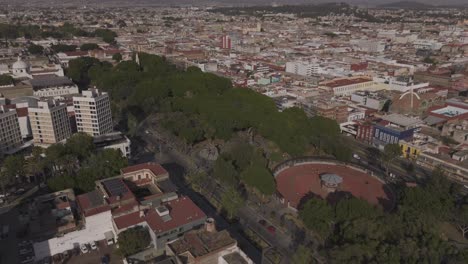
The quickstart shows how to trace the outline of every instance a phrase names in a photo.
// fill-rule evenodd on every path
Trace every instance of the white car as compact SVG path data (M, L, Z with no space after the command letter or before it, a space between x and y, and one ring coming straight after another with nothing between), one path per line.
M94 241L90 243L91 250L96 250L97 248L96 241L95 243Z
M86 244L82 244L80 248L82 253L84 254L89 252L89 250Z
M360 156L359 155L354 153L353 155L353 159L354 157L355 159L360 160Z

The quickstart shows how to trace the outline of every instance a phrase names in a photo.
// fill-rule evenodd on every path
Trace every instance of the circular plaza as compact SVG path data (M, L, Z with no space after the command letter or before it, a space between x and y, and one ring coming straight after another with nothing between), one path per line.
M329 201L333 202L341 197L350 195L365 200L371 204L381 207L386 210L391 210L394 204L395 196L390 187L382 180L375 176L373 172L355 165L341 162L334 160L308 157L285 161L277 166L273 172L277 185L277 192L281 202L291 208L298 209L305 200L311 197L320 197Z

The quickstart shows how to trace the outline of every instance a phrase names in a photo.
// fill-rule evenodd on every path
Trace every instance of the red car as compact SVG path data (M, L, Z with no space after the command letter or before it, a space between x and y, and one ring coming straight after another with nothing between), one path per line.
M271 234L275 234L276 230L276 228L272 226L268 226L267 229Z

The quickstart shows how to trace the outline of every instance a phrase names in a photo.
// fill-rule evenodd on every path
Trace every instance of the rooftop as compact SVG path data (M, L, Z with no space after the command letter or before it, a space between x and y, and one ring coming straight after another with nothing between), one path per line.
M353 78L337 79L325 82L324 82L321 84L327 87L333 88L350 85L362 83L371 82L372 80L368 78L360 77L358 78Z
M170 218L169 220L165 215L160 215L155 208L148 209L144 211L144 215L142 217L140 210L129 214L114 218L114 221L118 229L124 229L143 222L146 221L148 225L156 234L163 233L192 222L206 218L205 213L193 203L193 201L186 197L181 197L163 204L168 209Z
M157 175L168 174L168 172L159 164L148 162L149 163L144 163L131 166L124 168L121 170L122 174L126 174L142 170L146 169L151 171L152 172L157 176Z
M75 84L67 77L53 76L44 76L42 77L37 77L33 79L30 81L33 88L35 90L43 88L51 87L64 86L70 86Z
M186 233L184 237L174 242L169 244L169 247L178 255L188 252L196 258L204 256L210 253L229 246L236 245L237 241L232 238L227 230L216 232L209 232L203 229L204 230L196 230Z
M400 114L388 114L390 115L385 115L381 117L384 120L389 122L406 128L410 127L414 127L423 123L422 121L417 119L408 117Z

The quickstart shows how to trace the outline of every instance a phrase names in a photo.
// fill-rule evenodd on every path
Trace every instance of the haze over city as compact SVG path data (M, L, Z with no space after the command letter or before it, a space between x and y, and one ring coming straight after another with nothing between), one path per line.
M466 1L379 1L245 0L235 1L221 0L0 0L0 264L94 263L224 264L427 263L468 264L468 6Z

